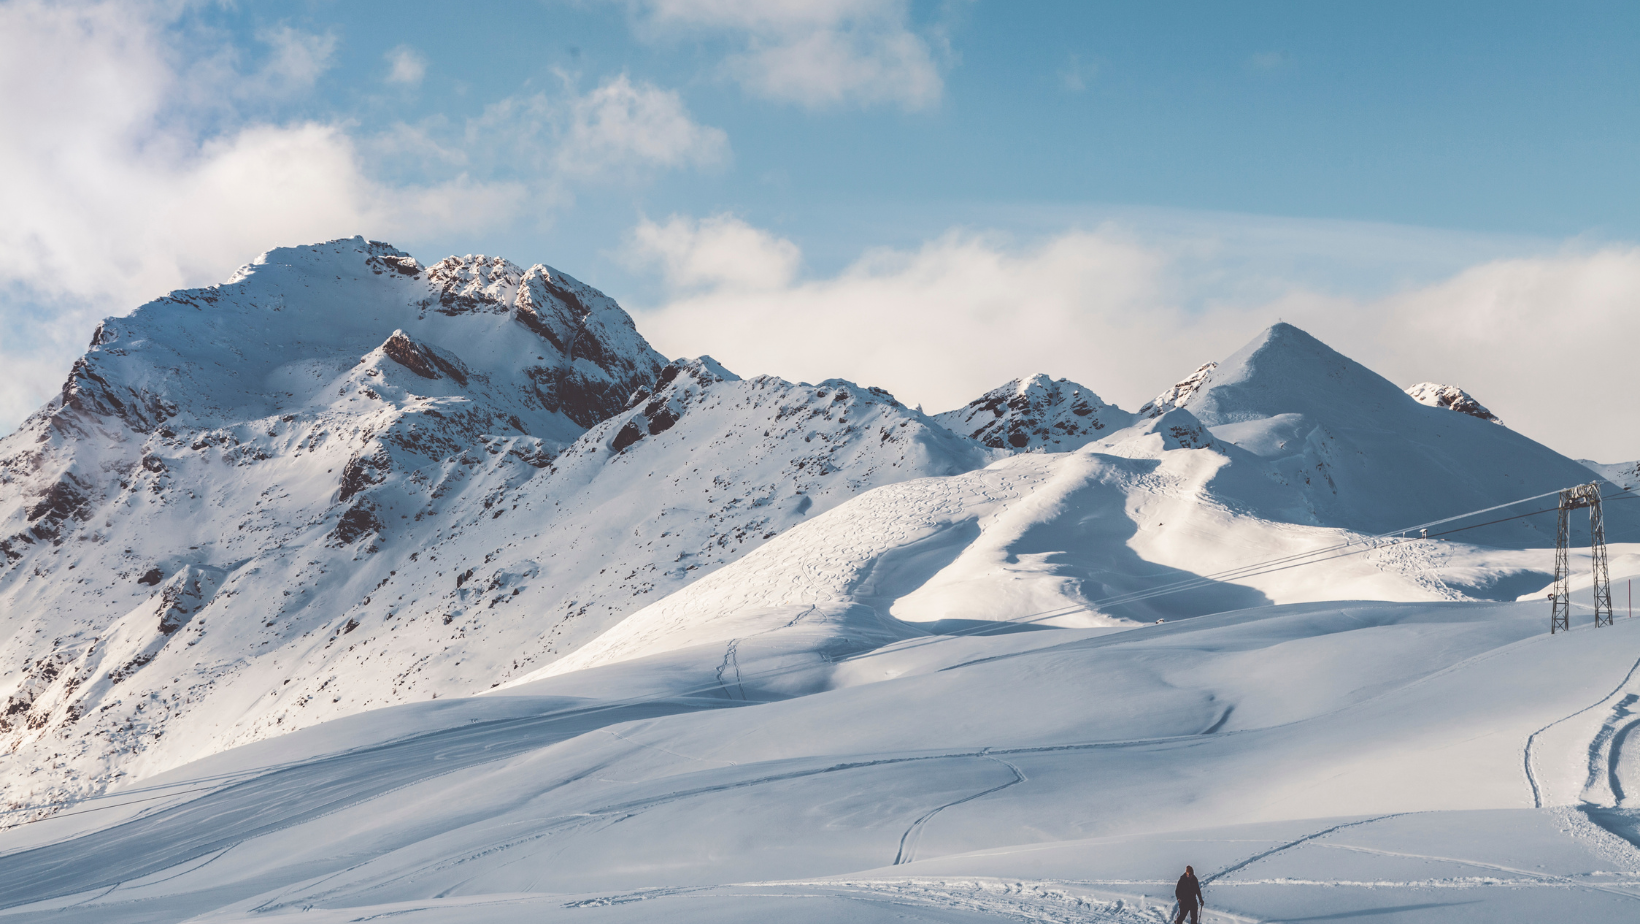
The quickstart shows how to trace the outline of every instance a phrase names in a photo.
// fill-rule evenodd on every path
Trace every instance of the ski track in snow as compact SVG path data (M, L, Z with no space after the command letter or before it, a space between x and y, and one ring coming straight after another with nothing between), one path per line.
M1536 776L1533 771L1533 747L1539 736L1561 724L1599 707L1616 697L1631 685L1640 669L1640 658L1637 658L1616 687L1607 695L1585 707L1549 723L1533 732L1527 739L1524 749L1523 766L1532 795L1534 808L1544 808L1542 793ZM1591 750L1599 746L1600 737L1590 744ZM1613 760L1616 759L1615 747L1618 743L1614 742ZM1615 784L1615 768L1612 772ZM1614 789L1620 788L1614 784Z
M1001 784L941 805L920 816L907 830L900 840L899 850L893 861L893 865L902 865L913 861L921 833L924 827L933 817L946 809L972 801L1026 781L1027 777L1021 769L1012 763L993 757L988 753L982 752L980 756L986 757L1008 768L1013 773L1013 778Z

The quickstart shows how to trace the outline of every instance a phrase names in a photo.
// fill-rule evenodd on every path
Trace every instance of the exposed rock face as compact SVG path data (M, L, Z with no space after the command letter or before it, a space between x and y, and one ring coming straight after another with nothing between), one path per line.
M1042 374L1011 381L958 409L935 415L934 419L952 431L994 449L1014 451L1069 451L1131 423L1135 416L1107 403L1086 387L1064 379L1054 380Z
M443 357L434 349L411 339L401 331L397 331L383 344L382 350L384 354L423 378L436 379L443 374L453 379L460 385L467 385L467 371L456 361Z
M1161 416L1171 409L1184 406L1195 392L1206 384L1219 363L1209 362L1200 366L1191 374L1141 407L1137 415L1142 418L1155 418Z
M1466 414L1483 420L1502 425L1503 421L1465 391L1455 386L1427 382L1414 385L1406 389L1406 393L1421 404L1432 407L1444 408Z

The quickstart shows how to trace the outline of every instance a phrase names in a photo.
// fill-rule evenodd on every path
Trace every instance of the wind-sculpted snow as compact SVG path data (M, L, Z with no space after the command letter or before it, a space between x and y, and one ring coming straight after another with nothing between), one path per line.
M1130 424L1135 416L1103 401L1087 387L1061 379L1056 381L1040 374L1024 379L1016 379L981 396L964 407L935 415L935 419L947 428L994 449L1014 451L1068 451Z
M838 381L805 387L767 378L741 382L709 360L665 366L614 301L554 270L481 257L450 258L427 269L389 246L352 240L270 252L222 287L177 293L103 325L60 398L0 444L0 606L8 615L0 777L8 803L34 805L360 709L482 690L570 651L636 609L867 488L905 478L959 472L983 463L982 452L881 392ZM614 449L618 433L635 419L644 423L643 440Z

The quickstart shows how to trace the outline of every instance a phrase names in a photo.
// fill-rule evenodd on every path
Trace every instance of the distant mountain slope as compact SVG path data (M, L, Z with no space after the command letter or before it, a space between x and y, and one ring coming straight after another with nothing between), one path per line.
M938 414L933 418L949 429L994 449L1017 451L1068 451L1130 424L1135 416L1103 401L1094 391L1065 379L1053 380L1039 373L1026 379L1016 379L985 394L962 408Z
M837 381L806 387L764 377L743 383L708 359L666 366L612 300L545 265L522 269L495 257L450 258L427 269L388 245L352 240L272 251L223 286L176 293L104 324L59 397L0 444L0 611L8 616L0 652L0 779L6 801L36 803L364 708L480 690L571 650L637 608L740 556L793 524L881 483L966 470L983 462L982 450L880 392Z
M1602 478L1624 488L1640 487L1640 460L1620 463L1600 463L1589 460L1578 460L1580 464L1591 470Z

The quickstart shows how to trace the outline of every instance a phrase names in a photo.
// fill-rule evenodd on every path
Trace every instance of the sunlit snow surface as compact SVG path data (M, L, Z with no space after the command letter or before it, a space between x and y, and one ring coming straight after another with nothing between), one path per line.
M1203 875L1211 920L1550 921L1570 913L1620 921L1640 910L1640 748L1629 734L1640 722L1640 621L1595 630L1581 605L1573 633L1549 636L1544 605L1532 603L1331 603L1265 607L1133 629L1047 628L971 637L929 636L860 607L799 608L774 630L533 682L496 695L383 709L224 753L2 835L4 913L35 920L394 921L1155 921L1171 911L1171 882L1187 862Z

